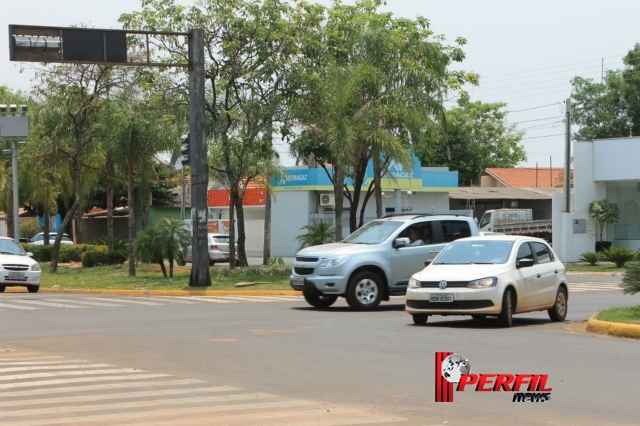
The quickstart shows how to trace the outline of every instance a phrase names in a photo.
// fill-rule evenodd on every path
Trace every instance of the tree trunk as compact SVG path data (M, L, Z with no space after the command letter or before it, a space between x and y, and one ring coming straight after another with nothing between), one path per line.
M128 248L129 270L129 276L136 276L136 271L134 253L135 223L135 213L134 190L134 166L133 162L134 160L130 155L127 161L127 172L128 194Z
M335 218L336 228L335 230L336 242L343 240L342 230L343 222L342 218L344 199L344 173L343 169L341 165L334 164L334 184L335 206Z
M76 239L75 243L77 244L81 244L83 243L82 222L83 210L79 208L75 211L75 215L74 219L76 224L75 229L75 239Z
M230 202L229 215L229 255L230 269L235 269L235 261L236 257L235 244L235 212L233 200L231 198Z
M71 165L74 184L74 201L71 207L67 212L57 232L52 251L51 263L50 268L50 273L57 273L57 269L59 258L60 244L64 231L71 221L79 207L81 203L80 166L76 163L72 161Z
M235 197L232 193L232 200L234 203L237 217L238 229L238 243L237 256L239 264L242 268L248 266L245 247L245 242L246 238L244 222L244 212L242 202L242 198L236 194Z
M376 217L380 219L383 215L382 208L382 199L381 180L382 168L378 150L374 149L372 154L373 162L374 188L374 192L376 204Z
M43 245L49 245L50 221L49 204L45 196L43 203Z
M112 159L109 155L106 162L106 182L107 186L106 190L107 204L107 228L108 248L111 252L114 248L113 209L114 176L114 164Z
M350 233L355 232L358 228L357 224L358 210L360 202L360 198L365 175L366 175L366 170L369 158L369 153L361 152L359 156L359 160L355 172L353 184L353 197L351 203L351 208L349 214L349 221Z

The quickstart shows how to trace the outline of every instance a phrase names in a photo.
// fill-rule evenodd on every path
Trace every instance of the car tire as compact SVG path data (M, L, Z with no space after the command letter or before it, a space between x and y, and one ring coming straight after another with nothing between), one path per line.
M487 315L483 314L475 314L470 316L475 320L485 320L487 317Z
M360 311L366 311L375 309L381 303L383 290L382 281L377 274L369 271L363 271L353 276L348 286L346 296L347 302L351 308Z
M320 293L316 293L306 292L303 291L303 295L308 304L316 308L327 308L334 304L338 297L337 295L325 295Z
M501 312L498 317L498 321L501 327L512 327L513 303L513 292L511 289L507 289L504 293L502 303L502 308Z
M0 286L0 293L1 293L5 292L6 286L2 285L4 286Z
M427 323L428 319L428 315L424 314L412 314L413 323L416 325L424 325Z
M28 285L27 288L29 293L37 293L39 290L39 285Z
M561 322L565 320L567 314L568 302L566 291L564 287L560 287L557 293L555 302L553 307L548 310L548 314L551 320L555 322Z

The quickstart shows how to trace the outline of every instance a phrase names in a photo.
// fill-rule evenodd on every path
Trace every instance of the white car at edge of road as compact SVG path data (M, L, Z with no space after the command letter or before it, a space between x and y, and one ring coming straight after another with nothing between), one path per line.
M41 269L39 264L31 258L32 253L24 251L21 245L13 239L4 237L0 237L0 293L5 291L7 286L25 286L30 293L35 293L39 290L41 275Z

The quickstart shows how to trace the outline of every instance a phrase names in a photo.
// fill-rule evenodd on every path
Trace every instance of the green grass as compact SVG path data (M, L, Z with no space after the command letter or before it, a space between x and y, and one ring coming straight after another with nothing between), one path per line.
M615 307L607 310L601 311L596 314L596 319L604 321L633 324L640 324L640 305L633 306Z
M617 268L615 264L610 262L606 262L600 261L598 265L591 265L585 262L573 263L566 263L565 266L567 272L623 272L626 270L623 268Z
M133 290L137 289L158 290L194 290L188 286L190 274L190 267L180 267L174 266L174 278L164 278L158 265L138 264L135 277L128 276L128 265L117 265L83 268L60 264L56 274L49 273L50 263L41 263L42 271L41 288L78 289L124 289ZM206 288L212 290L232 290L236 291L251 290L292 290L288 279L290 268L279 266L255 266L231 270L225 266L215 266L210 268L212 282L212 286ZM244 287L235 287L235 283L260 281L260 284Z

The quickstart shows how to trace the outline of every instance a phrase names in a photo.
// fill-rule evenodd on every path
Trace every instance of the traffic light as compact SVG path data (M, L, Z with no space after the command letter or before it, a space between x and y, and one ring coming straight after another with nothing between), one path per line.
M184 134L181 138L181 145L182 143L181 151L182 157L181 162L183 166L186 166L190 164L190 135L188 134Z

